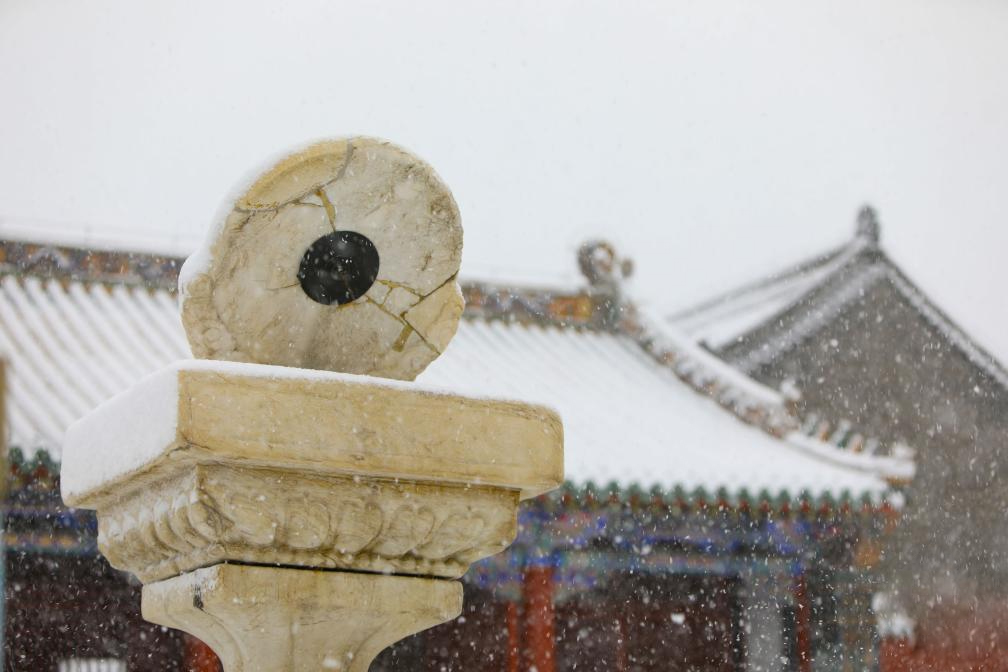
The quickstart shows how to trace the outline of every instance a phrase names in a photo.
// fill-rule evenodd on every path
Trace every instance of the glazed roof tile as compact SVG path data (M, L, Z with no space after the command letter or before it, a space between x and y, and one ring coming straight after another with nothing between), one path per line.
M560 410L566 428L566 477L575 483L610 483L709 492L791 494L835 499L882 499L888 490L884 466L871 460L827 459L839 449L817 439L794 435L797 423L769 431L765 421L744 422L752 408L772 416L785 413L781 396L729 368L682 337L651 326L613 332L592 327L587 318L570 327L566 319L536 321L528 318L543 306L578 307L584 294L545 293L469 284L471 306L449 348L417 379L424 383L482 396L501 396L545 403ZM135 282L86 282L71 273L55 274L6 267L0 275L0 350L7 361L8 442L28 456L45 452L58 462L63 433L71 422L138 379L178 359L190 357L174 296L161 279L149 288ZM519 297L520 312L511 312L506 297ZM123 278L136 278L135 267L123 267ZM178 268L162 259L158 268ZM138 262L141 271L155 267Z

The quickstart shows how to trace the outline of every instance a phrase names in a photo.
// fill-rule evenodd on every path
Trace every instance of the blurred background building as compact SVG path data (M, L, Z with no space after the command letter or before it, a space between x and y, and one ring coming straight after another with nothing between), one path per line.
M820 418L841 418L844 427L855 427L894 446L913 446L917 472L906 493L897 539L886 555L887 593L879 596L879 610L888 613L897 636L886 649L886 670L1008 670L1008 655L1001 640L1008 617L1008 539L1004 534L1003 513L1008 497L1005 475L1008 464L1008 374L1003 365L970 338L904 274L880 246L880 227L875 211L866 207L859 215L854 241L672 316L669 323L734 368L771 388L798 390L797 413L813 425ZM860 449L873 454L876 448L866 441Z
M464 618L403 641L375 662L380 670L802 670L922 669L941 658L990 667L999 660L995 641L965 637L997 602L996 533L980 512L996 466L1003 370L922 295L881 250L875 214L863 212L853 240L827 254L672 316L648 315L627 295L622 282L633 266L604 241L587 242L578 253L584 283L571 287L465 280L466 315L450 348L418 379L421 384L553 404L564 416L567 439L567 483L561 491L529 503L521 511L519 538L509 552L478 564L467 574ZM54 669L87 660L127 670L213 670L217 661L196 640L140 621L138 585L98 556L94 516L62 507L57 491L61 434L74 419L160 365L189 356L174 301L179 258L9 238L0 245L0 351L4 352L11 487L8 499L5 650L8 669ZM965 487L978 494L973 500L949 496ZM932 506L952 498L960 508Z

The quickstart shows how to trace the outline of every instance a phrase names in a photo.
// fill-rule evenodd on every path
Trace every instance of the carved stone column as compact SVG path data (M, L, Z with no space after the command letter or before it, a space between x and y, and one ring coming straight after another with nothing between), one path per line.
M398 147L367 138L315 144L274 164L234 201L233 207L181 273L183 318L194 353L222 360L182 361L142 381L73 425L66 435L62 473L63 498L70 505L98 510L99 548L113 566L131 572L145 583L141 610L147 620L188 631L213 647L229 672L365 671L376 654L398 639L459 615L463 601L459 578L474 561L505 549L515 537L518 502L556 487L563 481L562 424L553 410L516 402L469 398L371 375L410 380L446 348L461 314L461 297L455 279L461 252L461 230L453 198L428 165Z
M224 564L220 564L144 586L142 612L148 621L196 633L214 649L226 669L247 672L284 672L328 670L366 672L375 656L387 646L415 632L458 616L462 606L461 583L423 578Z

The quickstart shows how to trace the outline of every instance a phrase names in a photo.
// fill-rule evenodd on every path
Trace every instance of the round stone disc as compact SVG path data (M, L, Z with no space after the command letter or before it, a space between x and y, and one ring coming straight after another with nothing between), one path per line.
M459 211L449 190L428 164L400 147L381 140L359 137L320 142L284 157L265 170L235 200L199 251L187 260L180 275L182 319L195 357L348 372L411 380L442 352L457 329L464 303L456 279L461 259L462 235Z

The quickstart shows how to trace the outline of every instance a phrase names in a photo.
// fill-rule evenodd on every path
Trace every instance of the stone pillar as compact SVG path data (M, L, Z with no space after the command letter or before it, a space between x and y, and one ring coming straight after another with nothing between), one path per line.
M181 318L196 361L175 363L104 404L67 430L60 483L67 505L97 510L99 548L113 567L131 572L144 583L141 611L147 620L189 632L211 646L228 672L365 672L381 649L408 635L455 617L462 608L461 577L472 562L504 550L516 537L518 501L543 494L563 482L563 431L559 416L542 406L462 396L415 386L410 382L443 351L455 333L464 305L457 278L462 247L460 217L452 195L430 166L400 147L368 137L319 142L281 159L258 176L226 209L204 248L188 259L180 274ZM531 613L537 614L538 672L553 672L550 580L533 580Z
M462 607L462 588L459 582L421 578L241 565L219 564L143 587L143 615L146 620L198 634L210 644L228 672L315 672L319 670L367 672L372 660L387 646L415 632L457 617Z
M525 569L523 591L524 595L526 672L555 672L555 637L553 591L553 567L546 565L532 564Z

